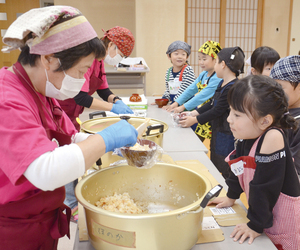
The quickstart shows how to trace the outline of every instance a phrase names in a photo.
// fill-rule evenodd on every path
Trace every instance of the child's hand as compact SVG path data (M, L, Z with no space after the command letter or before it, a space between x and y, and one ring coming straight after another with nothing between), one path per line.
M165 105L167 106L163 106L162 109L167 111L170 112L172 108L171 109L171 105Z
M174 108L178 107L178 103L176 102L175 102L172 104L167 106L163 106L163 109L168 111L169 112L173 111Z
M193 116L194 117L199 115L198 111L196 110L194 110L190 112L190 116Z
M186 114L186 116L190 116L194 117L199 115L199 113L195 110L191 111L185 111L180 113L182 114Z
M231 199L226 196L224 197L218 197L214 199L211 201L209 201L208 205L215 204L217 204L216 207L217 208L230 207L234 205L235 199Z
M190 116L186 116L182 118L182 120L181 118L179 122L181 126L182 127L189 127L196 123L197 123L197 118L195 117Z
M240 244L242 244L248 237L249 239L248 244L251 244L254 240L257 237L261 235L248 227L247 224L239 224L238 226L237 224L230 236L234 241L238 241L238 239Z
M176 113L180 113L185 110L185 109L184 105L182 105L178 107L173 109L173 112Z

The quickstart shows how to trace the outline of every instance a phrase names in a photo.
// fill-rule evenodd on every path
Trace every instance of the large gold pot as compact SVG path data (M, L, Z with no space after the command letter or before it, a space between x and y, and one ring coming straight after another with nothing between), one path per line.
M203 208L199 206L203 198L212 186L208 179L197 173L177 165L163 163L159 163L148 169L140 169L125 165L121 165L100 170L86 177L77 184L75 192L77 199L84 207L86 218L89 238L95 249L104 250L126 250L130 249L147 250L187 250L193 247L201 233L201 225L203 217ZM154 210L159 213L131 215L112 212L99 208L94 205L100 198L109 195L113 195L114 192L121 194L127 191L132 199L142 201L155 202Z
M141 117L121 116L116 116L114 117L103 117L92 119L86 121L81 124L81 131L87 133L93 134L94 133L99 132L111 125L121 120L122 118L125 119L132 125L136 128L144 122L145 122L145 118ZM168 125L162 121L154 119L150 119L149 125L142 137L144 139L150 140L154 142L162 147L163 145L163 133L168 130ZM121 157L116 155L112 155L112 152L108 152L101 157L102 165L104 167L108 166L112 163L124 159Z

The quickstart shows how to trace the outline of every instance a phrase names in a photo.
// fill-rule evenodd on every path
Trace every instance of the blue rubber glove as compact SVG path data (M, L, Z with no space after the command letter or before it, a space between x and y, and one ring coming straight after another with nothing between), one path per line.
M111 110L111 112L115 113L116 114L134 114L134 113L125 103L120 100L116 101Z
M136 144L138 132L137 131L133 126L126 121L122 120L110 126L99 132L96 133L103 137L106 147L106 152L112 151L116 148L118 148L124 146L133 146Z

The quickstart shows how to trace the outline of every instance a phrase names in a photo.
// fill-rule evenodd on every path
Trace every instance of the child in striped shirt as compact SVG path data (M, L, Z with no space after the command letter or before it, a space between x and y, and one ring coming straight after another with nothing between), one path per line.
M170 44L166 53L168 58L171 62L174 65L168 69L166 73L165 78L166 89L162 97L167 99L173 103L179 95L184 92L184 91L189 85L193 83L195 79L195 75L192 67L187 64L187 60L191 52L191 46L185 42L181 41L176 41Z

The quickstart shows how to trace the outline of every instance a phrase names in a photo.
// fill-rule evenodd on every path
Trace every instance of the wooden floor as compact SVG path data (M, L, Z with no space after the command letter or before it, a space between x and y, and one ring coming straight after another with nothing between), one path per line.
M247 209L248 209L248 204L247 199L245 193L242 193L240 199ZM207 154L210 159L210 140L206 139L205 139L203 143L208 150L208 153Z

